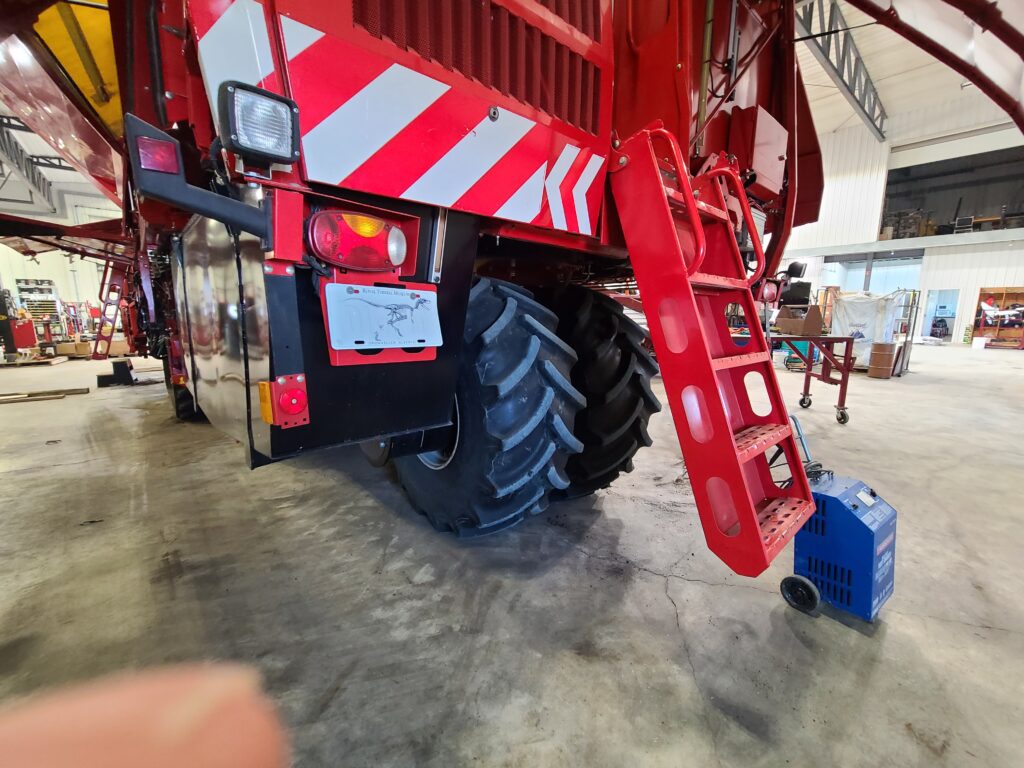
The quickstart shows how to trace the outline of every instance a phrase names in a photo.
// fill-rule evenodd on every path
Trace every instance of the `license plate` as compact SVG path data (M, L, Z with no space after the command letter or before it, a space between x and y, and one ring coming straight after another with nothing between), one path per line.
M349 350L436 347L443 345L438 315L436 292L423 288L395 288L339 283L330 283L325 286L325 301L330 345L333 350Z

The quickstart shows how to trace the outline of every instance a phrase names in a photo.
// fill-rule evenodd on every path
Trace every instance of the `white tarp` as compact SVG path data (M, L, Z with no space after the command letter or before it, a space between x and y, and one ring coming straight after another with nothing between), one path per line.
M872 343L891 343L893 340L903 292L899 291L883 295L864 292L840 292L835 300L832 316L831 336L849 336L854 338L853 351L857 359L856 368L868 368Z

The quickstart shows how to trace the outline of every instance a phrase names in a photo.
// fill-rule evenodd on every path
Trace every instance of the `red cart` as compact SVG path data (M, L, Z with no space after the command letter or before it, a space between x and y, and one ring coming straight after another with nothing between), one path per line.
M853 337L824 336L800 336L772 335L769 340L773 345L776 341L789 348L790 352L801 360L805 366L803 391L798 405L807 409L812 403L810 392L811 380L815 379L839 387L839 394L836 406L836 419L841 424L849 423L849 415L846 406L846 399L849 377L856 359L853 353ZM820 354L820 368L815 370L815 350ZM799 349L797 342L807 344L806 351ZM844 344L842 354L837 353L836 345Z

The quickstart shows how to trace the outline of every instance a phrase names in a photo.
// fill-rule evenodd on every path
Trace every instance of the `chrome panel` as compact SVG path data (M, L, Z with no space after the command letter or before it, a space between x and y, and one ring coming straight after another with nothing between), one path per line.
M223 223L203 217L193 217L182 236L183 267L177 276L179 316L188 319L183 331L192 389L197 403L214 426L267 457L271 456L270 427L260 417L258 381L270 379L270 339L263 269L264 253L258 239L244 233L240 239L240 260L236 258L234 242ZM239 290L239 260L243 290ZM240 297L244 297L244 308L240 308ZM250 465L255 462L250 452ZM185 314L180 310L186 302Z

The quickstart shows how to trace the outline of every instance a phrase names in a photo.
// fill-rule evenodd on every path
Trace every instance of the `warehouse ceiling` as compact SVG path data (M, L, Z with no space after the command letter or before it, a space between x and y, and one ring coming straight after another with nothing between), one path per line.
M842 0L838 0L838 5L860 53L865 67L888 114L913 111L958 98L965 90L975 88L952 69L891 30L873 22L872 18ZM813 54L810 42L804 42L797 51L818 134L828 133L859 123L861 117Z

